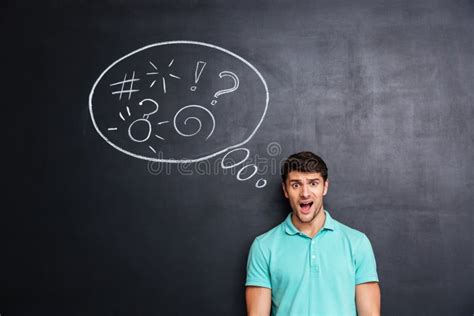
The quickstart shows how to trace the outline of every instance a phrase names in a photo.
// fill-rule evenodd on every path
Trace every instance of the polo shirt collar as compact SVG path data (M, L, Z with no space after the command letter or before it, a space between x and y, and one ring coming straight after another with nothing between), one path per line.
M292 212L287 216L287 217L284 223L286 233L290 235L294 235L300 233L300 232L294 225L291 220ZM330 216L329 212L325 210L326 218L325 217L325 222L322 228L322 230L332 230L332 232L335 228L335 223L334 219Z

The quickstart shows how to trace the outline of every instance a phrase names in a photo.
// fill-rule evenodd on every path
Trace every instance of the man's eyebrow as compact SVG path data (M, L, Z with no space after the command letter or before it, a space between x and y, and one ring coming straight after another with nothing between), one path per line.
M313 179L308 179L305 181L309 182L318 181L318 182L322 180L319 178L311 178ZM289 179L289 182L295 182L300 183L304 181L300 179L299 179Z

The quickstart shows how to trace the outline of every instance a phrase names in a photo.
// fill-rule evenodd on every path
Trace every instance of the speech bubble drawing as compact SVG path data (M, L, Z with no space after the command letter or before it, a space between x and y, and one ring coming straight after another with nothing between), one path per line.
M252 139L265 117L269 102L269 94L266 82L260 72L250 63L240 56L226 49L210 44L192 41L169 41L152 44L136 50L118 59L105 69L95 82L89 95L89 109L92 122L99 135L112 147L130 156L150 161L168 163L194 163L211 158L242 146ZM221 91L219 98L219 106L211 106L216 91ZM222 79L223 75L232 76L235 86L229 90L229 81Z

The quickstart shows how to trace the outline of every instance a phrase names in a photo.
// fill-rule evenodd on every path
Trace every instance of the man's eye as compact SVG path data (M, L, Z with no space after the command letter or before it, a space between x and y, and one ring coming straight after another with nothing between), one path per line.
M299 185L295 183L296 184L292 184L293 189L294 188L298 188Z
M318 182L311 182L312 187L313 186L317 186L318 184Z

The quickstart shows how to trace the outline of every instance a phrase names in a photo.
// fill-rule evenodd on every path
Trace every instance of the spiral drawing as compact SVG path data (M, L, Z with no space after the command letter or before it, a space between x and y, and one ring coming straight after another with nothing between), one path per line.
M184 111L192 108L196 108L205 111L210 117L212 121L212 128L210 132L206 138L206 140L213 134L215 127L215 119L213 114L209 110L202 106L198 105L189 105L180 109L175 115L173 121L174 127L177 133L182 136L187 137L191 137L199 133L202 128L202 124L201 119L195 116L190 116L185 118L182 122L182 124L188 126L188 122L196 122L193 124L193 132L189 133L185 133L179 128L177 123L178 121L178 116Z

